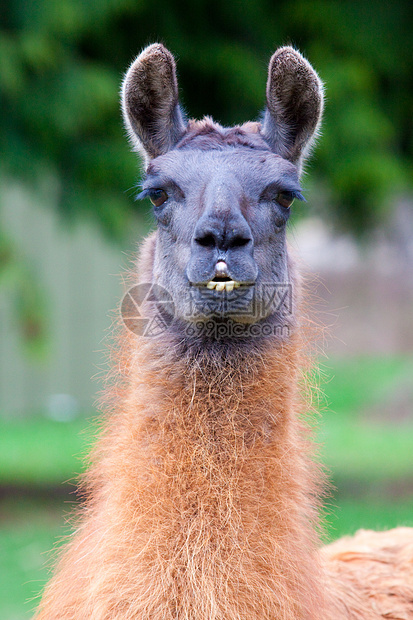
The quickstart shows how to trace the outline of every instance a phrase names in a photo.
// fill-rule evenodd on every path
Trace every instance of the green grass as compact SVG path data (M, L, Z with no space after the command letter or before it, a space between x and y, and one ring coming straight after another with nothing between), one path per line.
M393 480L411 476L413 479L413 460L412 456L413 436L413 423L396 426L389 423L360 422L356 420L348 420L339 417L330 419L323 424L320 434L320 438L324 445L323 453L324 459L331 471L341 479L346 478L357 478L363 481L374 483L380 480Z
M58 484L71 479L83 469L82 458L85 454L93 433L93 427L91 422L82 417L70 422L60 422L51 420L42 416L37 416L32 418L13 420L0 419L0 484L12 484L19 483L37 485Z
M354 534L359 529L385 530L400 526L413 526L413 494L409 497L401 498L396 501L390 501L385 498L381 500L377 499L372 501L364 499L355 501L350 497L337 499L330 503L325 509L326 515L325 538L326 543L342 536Z
M413 377L413 358L370 358L333 360L324 365L325 382L323 388L326 393L319 433L323 456L338 491L329 501L326 510L326 540L353 533L360 528L385 529L401 525L413 525L413 415L399 419L397 407L398 389ZM47 578L47 562L52 548L68 530L62 515L71 507L61 501L47 502L15 500L1 503L0 532L0 620L25 620L31 617L34 602L27 602L40 592ZM0 421L0 484L42 486L60 484L75 477L82 469L82 459L93 436L95 425L83 418L67 423L57 422L41 417L26 420ZM374 414L379 406L379 415Z
M17 500L12 502L2 502L1 509L2 518L0 524L0 619L5 620L22 620L31 617L36 606L36 600L48 578L48 567L52 558L52 550L57 542L67 531L64 525L63 514L67 509L61 501L42 504L35 502Z
M389 483L395 480L413 478L413 401L409 415L400 419L399 402L400 390L413 383L413 357L385 358L367 358L334 360L324 369L325 377L325 405L320 426L319 438L323 446L323 457L336 482L357 480L365 485L370 482L373 487L381 481Z
M348 418L358 418L364 407L378 403L387 397L400 381L413 379L413 356L377 357L365 356L356 358L341 358L321 361L320 365L322 376L322 387L325 392L327 404L331 410L338 415L344 414Z

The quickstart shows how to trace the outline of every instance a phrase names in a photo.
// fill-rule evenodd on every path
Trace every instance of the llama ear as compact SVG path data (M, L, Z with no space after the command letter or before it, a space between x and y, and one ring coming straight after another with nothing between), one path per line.
M178 89L175 62L171 53L162 44L154 44L145 48L132 64L125 77L122 88L122 109L125 125L134 148L142 152L148 160L152 159L170 150L183 134L185 130L185 125L183 117L178 101Z
M323 109L323 85L317 74L310 64L297 51L290 47L284 47L277 50L272 57L269 64L268 77L266 92L267 104L262 127L262 134L274 151L301 168L302 162L308 154L320 123Z

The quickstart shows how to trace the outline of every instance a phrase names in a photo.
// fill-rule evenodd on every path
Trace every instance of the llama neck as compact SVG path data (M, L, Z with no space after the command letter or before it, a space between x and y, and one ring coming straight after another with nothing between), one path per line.
M273 350L268 347L242 352L187 350L178 354L153 342L144 344L139 353L133 353L128 379L129 385L120 415L115 415L108 441L110 472L100 469L99 478L109 480L108 494L124 513L122 536L127 522L131 526L130 543L136 547L136 534L144 546L139 553L158 572L163 584L168 583L170 606L186 607L187 618L317 618L320 610L315 554L314 513L317 478L307 456L309 450L297 417L297 355L292 344L280 345ZM114 455L113 441L119 448Z

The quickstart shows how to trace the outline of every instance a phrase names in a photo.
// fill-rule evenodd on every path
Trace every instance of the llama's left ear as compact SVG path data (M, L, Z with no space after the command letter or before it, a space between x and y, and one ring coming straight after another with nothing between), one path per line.
M316 72L300 53L290 47L284 47L277 50L272 57L269 64L268 77L266 92L267 105L261 131L272 150L293 163L300 169L303 161L308 154L320 123L323 109L323 85Z
M178 102L178 89L175 62L171 53L162 44L152 44L144 49L131 65L125 77L122 88L122 110L126 127L135 150L141 151L148 161L169 151L185 132L185 125L182 112Z

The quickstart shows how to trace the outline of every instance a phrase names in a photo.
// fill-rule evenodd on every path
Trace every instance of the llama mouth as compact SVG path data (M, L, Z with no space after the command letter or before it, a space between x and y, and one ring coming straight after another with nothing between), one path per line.
M232 292L236 288L240 287L241 283L230 278L228 271L228 267L226 261L222 259L218 260L215 266L215 274L214 278L209 281L205 286L210 290L215 290L219 292Z

